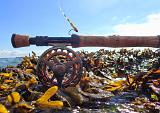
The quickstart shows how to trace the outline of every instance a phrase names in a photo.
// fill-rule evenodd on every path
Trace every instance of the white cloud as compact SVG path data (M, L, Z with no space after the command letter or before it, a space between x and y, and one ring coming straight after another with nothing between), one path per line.
M160 33L160 13L155 13L157 14L151 14L145 17L145 22L141 23L128 23L115 25L113 28L114 32L114 34L121 35L133 35L131 36L140 35L145 35L143 36L152 35L159 35Z
M123 18L122 17L122 22L126 22L127 20L131 18L131 16L127 16Z
M24 48L21 48L8 50L2 49L0 52L0 58L5 58L16 57L20 57L29 56L27 55L32 54L32 50L33 51L39 56L46 50L49 48L50 48L50 46L46 47L45 46L43 47L38 47L34 46L36 47L32 47L26 48L28 47Z
M1 50L0 53L0 58L11 57L19 57L27 55L27 54L21 51L15 50L17 51L9 50Z

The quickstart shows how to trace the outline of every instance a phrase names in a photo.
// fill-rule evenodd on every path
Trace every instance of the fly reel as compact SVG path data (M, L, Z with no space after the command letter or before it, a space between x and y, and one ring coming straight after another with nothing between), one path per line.
M39 79L43 84L48 86L57 85L62 88L69 87L67 86L72 86L76 85L80 81L82 74L83 67L82 66L82 62L80 58L77 53L76 53L72 50L66 47L52 47L44 52L40 57L37 66L37 75Z

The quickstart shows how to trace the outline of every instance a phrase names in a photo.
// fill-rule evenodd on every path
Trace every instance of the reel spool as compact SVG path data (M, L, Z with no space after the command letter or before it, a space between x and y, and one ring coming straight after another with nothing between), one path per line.
M69 87L67 86L72 86L76 85L80 81L82 74L83 68L81 58L72 50L66 47L52 47L44 52L40 57L37 66L37 75L40 81L45 85L50 86L57 85L62 88Z

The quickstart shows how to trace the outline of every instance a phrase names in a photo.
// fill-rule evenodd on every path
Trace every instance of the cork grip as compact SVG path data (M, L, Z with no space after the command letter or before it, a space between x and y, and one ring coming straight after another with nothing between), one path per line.
M116 47L114 48L119 47L160 47L160 37L156 36L114 36L116 35L110 36L105 36L107 37L103 36L77 36L79 35L75 36L78 37L79 44L76 46L81 47Z
M29 36L25 35L23 35L13 34L11 38L11 42L13 47L16 48L28 46L30 45L29 42Z

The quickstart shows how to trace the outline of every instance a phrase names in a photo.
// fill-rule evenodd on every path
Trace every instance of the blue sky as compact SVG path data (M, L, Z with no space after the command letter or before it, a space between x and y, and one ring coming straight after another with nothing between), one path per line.
M54 36L68 36L68 32L71 28L64 18L59 9L59 5L61 1L62 8L66 14L78 28L79 32L78 34L97 35L110 35L114 34L119 35L160 35L160 10L159 3L160 5L160 0L100 0L60 0L60 2L57 0L1 0L0 3L0 57L5 57L22 56L26 55L32 51L32 50L40 54L49 47L39 47L33 46L22 48L16 49L12 47L10 39L13 32L14 33L23 34L27 34L31 36L41 35Z

